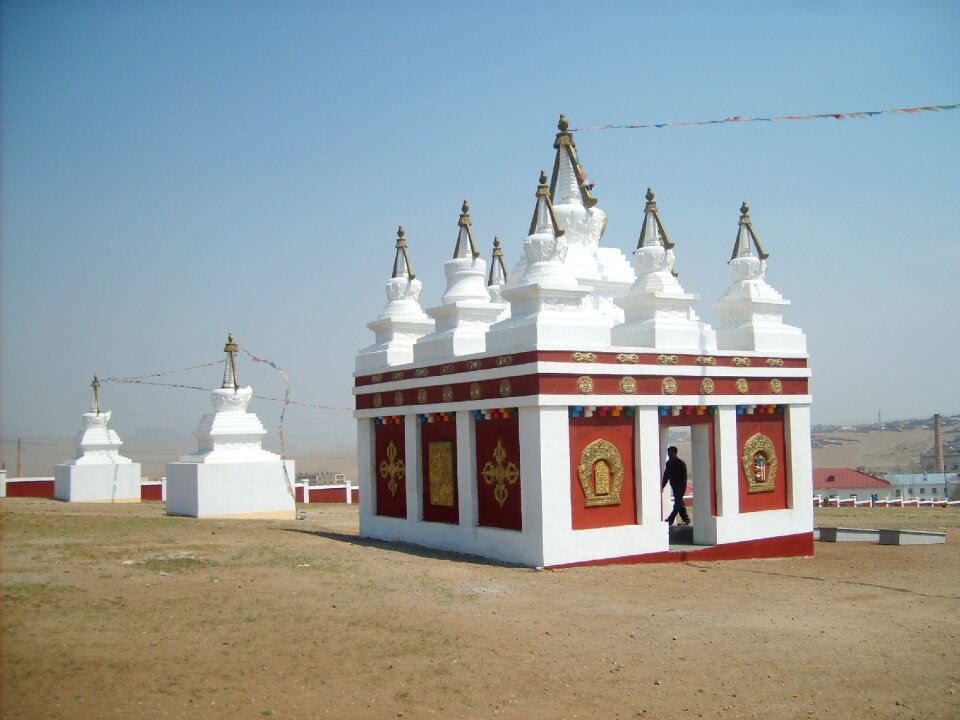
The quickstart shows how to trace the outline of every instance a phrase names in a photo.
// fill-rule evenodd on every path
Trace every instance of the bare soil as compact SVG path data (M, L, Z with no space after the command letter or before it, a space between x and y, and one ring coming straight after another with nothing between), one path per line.
M2 717L8 719L181 718L551 718L956 718L960 707L960 510L936 509L820 510L818 523L948 531L947 545L901 547L817 543L815 558L597 567L540 572L411 547L359 539L356 506L302 505L309 518L302 521L207 520L167 517L162 504L85 505L27 498L2 500Z

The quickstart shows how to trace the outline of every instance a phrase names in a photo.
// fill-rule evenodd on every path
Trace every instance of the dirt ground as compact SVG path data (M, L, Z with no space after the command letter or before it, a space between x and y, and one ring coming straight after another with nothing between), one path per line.
M815 558L579 568L546 572L488 563L466 557L358 539L356 506L310 505L304 521L202 520L166 517L162 504L85 505L35 499L2 500L2 717L9 719L180 718L551 718L957 718L960 706L960 509L819 510L818 523L948 530L948 544L906 547L817 543Z

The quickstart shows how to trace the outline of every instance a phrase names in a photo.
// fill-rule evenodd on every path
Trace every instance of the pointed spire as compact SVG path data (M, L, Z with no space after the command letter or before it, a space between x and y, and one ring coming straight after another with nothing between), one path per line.
M507 282L507 272L500 244L499 238L495 236L493 243L493 247L489 277L487 283L488 287L501 285Z
M646 203L644 213L644 217L637 248L655 245L661 245L668 250L673 248L676 244L670 241L660 217L652 189L648 187L646 195Z
M91 410L98 415L100 414L99 389L100 383L95 373L91 384L92 392L92 406Z
M406 276L409 280L413 280L415 276L409 257L406 240L404 238L404 229L399 225L397 232L397 237L395 246L396 253L391 277L395 278Z
M537 200L528 235L532 235L539 232L552 232L557 237L563 236L564 232L559 226L553 207L550 190L546 184L546 173L541 170L536 196Z
M743 202L740 209L741 214L737 236L731 257L732 260L738 257L746 257L754 255L754 248L760 260L765 260L770 256L763 249L752 227L751 220L749 216L749 207L746 202Z
M479 252L473 237L471 227L471 219L469 213L469 203L464 199L461 210L461 214L458 221L459 231L453 258L479 257Z
M223 381L221 388L226 389L231 388L235 391L239 389L239 384L237 378L235 359L235 354L239 347L239 345L233 341L232 333L228 333L228 340L224 347L224 351L227 355L225 365Z
M569 125L565 115L561 114L557 127L559 131L556 136L553 147L557 150L552 175L550 187L550 199L555 202L558 179L561 180L561 198L565 195L564 190L570 191L573 182L581 198L583 205L588 208L594 207L598 203L597 199L590 194L590 188L586 174L578 160L575 143L572 135L568 130ZM572 171L572 177L568 174Z

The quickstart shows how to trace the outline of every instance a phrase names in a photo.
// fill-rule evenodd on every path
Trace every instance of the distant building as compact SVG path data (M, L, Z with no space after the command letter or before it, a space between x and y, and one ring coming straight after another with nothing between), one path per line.
M886 474L885 478L890 484L892 492L891 497L907 500L949 500L951 487L956 487L959 475L955 473L923 473L921 474Z
M869 500L874 496L878 499L893 497L891 483L885 480L858 470L846 468L822 468L813 470L813 482L814 494L841 499L854 498L859 501Z

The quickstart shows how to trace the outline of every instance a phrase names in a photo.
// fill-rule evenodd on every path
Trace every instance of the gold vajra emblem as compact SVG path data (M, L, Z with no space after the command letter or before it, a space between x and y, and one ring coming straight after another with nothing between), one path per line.
M451 402L453 399L453 388L448 385L442 388L442 398L444 402Z
M477 383L472 383L469 387L469 392L470 398L476 400L481 398L482 396L481 386Z
M579 392L585 394L593 392L593 379L588 376L582 376L577 379L577 388Z
M745 357L735 357L732 359L732 363L734 366L743 367L750 366L751 362L749 358Z
M639 358L637 354L618 354L616 357L617 361L621 363L634 363L634 364L639 362Z
M778 460L775 448L771 439L761 433L756 433L746 441L741 459L742 467L747 483L748 493L770 492L775 490L778 465Z
M676 379L672 377L665 377L662 382L662 390L663 394L673 395L677 393L678 387Z
M421 388L417 392L417 399L418 403L423 404L427 402L428 397L426 389Z
M505 462L508 458L506 449L502 446L502 440L498 438L497 447L493 450L493 461L487 461L482 470L481 475L486 483L494 486L494 497L502 509L509 496L509 485L515 485L520 480L520 473L515 463L511 462Z
M506 366L512 364L513 360L513 356L501 356L496 359L496 365L499 367Z
M744 378L738 378L736 381L736 388L739 394L745 394L749 391L748 381Z
M774 379L770 381L770 390L772 394L782 394L782 381L779 379Z
M414 375L417 377L424 377L428 376L429 372L427 368L420 368L416 370L415 369Z
M394 372L392 378L396 381L401 380L404 378L404 374L401 370L400 372Z
M585 505L588 507L614 505L619 505L624 474L624 469L620 454L615 445L603 439L597 439L586 446L581 454L578 466L578 478L585 497Z
M388 445L386 451L387 459L382 461L379 466L379 473L381 477L387 481L387 488L394 498L399 485L399 480L403 479L405 474L405 466L404 461L397 459L398 453L397 449L392 439Z
M576 352L572 354L572 359L576 362L594 362L596 359L596 354L591 352Z
M626 376L621 379L620 386L622 392L626 394L631 394L635 393L636 389L636 381L634 377Z
M512 387L511 383L509 379L502 379L499 385L499 392L501 397L507 397L511 395L512 391Z
M703 378L701 382L701 394L713 394L715 387L715 381L711 378Z
M679 360L678 356L674 355L660 355L656 358L659 364L669 364L674 365L678 364Z
M716 366L716 360L714 357L704 356L698 356L697 359L697 363L702 366Z
M441 367L441 374L450 374L454 372L456 368L454 364L446 364Z
M437 506L454 506L453 444L449 442L430 442L428 448L429 467L428 471L430 504Z
M778 358L769 358L766 360L766 364L771 367L783 367L784 363L782 359Z
M472 360L467 363L468 370L479 370L482 366L482 362L479 360Z

